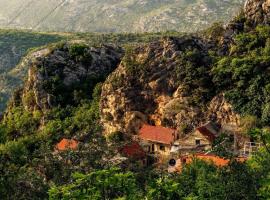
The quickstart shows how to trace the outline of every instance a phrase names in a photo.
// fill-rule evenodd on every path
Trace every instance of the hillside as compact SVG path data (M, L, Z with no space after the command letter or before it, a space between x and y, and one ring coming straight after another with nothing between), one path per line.
M244 0L187 0L142 0L138 1L130 0L117 0L111 1L105 0L99 1L93 0L89 1L79 0L75 1L71 0L66 0L62 5L60 0L46 0L42 1L34 0L26 0L22 2L19 0L2 0L0 3L0 27L35 29L35 30L58 31L62 32L66 31L87 32L156 32L170 30L174 30L182 32L194 32L205 28L215 21L222 21L226 22L239 11L243 4Z
M6 104L10 96L16 88L21 85L25 76L27 72L28 68L24 68L17 66L22 59L28 52L32 51L32 52L42 47L42 46L57 42L68 40L81 40L85 41L90 44L114 43L121 45L133 44L149 42L155 39L161 38L166 35L169 36L177 36L183 34L176 32L155 33L135 34L130 33L128 34L108 34L86 33L49 33L37 32L14 30L0 30L0 40L1 44L0 49L1 53L0 58L0 109L1 113L6 108Z
M56 34L49 34L29 32L24 31L6 30L0 30L0 111L4 110L7 102L11 94L14 90L16 88L22 83L22 80L15 74L12 71L19 62L23 56L25 56L30 49L41 46L60 41L65 38L61 36Z
M0 195L2 199L73 199L114 200L118 199L135 200L160 200L229 199L264 200L270 198L270 127L270 40L270 1L248 0L242 13L233 18L227 26L216 24L198 34L190 34L180 35L176 33L139 35L135 34L113 35L79 34L59 43L48 45L28 53L16 68L27 71L24 84L14 92L0 122ZM180 161L180 166L176 170L176 163ZM249 144L247 152L243 150Z

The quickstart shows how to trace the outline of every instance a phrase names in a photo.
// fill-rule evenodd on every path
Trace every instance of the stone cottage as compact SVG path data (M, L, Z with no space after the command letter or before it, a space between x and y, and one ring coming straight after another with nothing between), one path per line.
M139 131L139 138L143 147L144 147L145 151L149 153L155 153L159 154L168 155L170 154L171 147L172 147L175 141L179 139L179 133L175 130L170 128L166 128L161 126L153 126L145 124L144 124L140 130Z
M192 133L186 136L181 138L178 142L179 148L178 146L179 151L183 152L198 151L207 151L211 149L212 147L213 142L218 135L219 133L219 129L213 122L209 122L199 127Z

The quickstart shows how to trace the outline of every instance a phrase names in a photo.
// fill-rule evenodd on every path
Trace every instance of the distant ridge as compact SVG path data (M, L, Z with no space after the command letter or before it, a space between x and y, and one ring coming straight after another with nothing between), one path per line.
M232 0L228 1L224 0L154 0L92 0L88 1L80 0L24 0L23 5L21 0L0 0L0 27L15 28L21 28L48 31L63 31L86 32L157 32L170 30L174 30L184 32L192 32L203 29L210 25L216 21L228 21L242 6L245 0Z

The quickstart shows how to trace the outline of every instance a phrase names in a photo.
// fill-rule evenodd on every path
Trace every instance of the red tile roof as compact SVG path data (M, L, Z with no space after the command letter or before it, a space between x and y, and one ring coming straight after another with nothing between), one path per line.
M215 134L208 129L206 128L208 127L203 126L196 129L210 141L213 142L215 140L216 136Z
M219 167L227 166L228 165L230 161L228 159L224 159L218 156L212 155L198 155L200 154L196 155L196 158L201 159L207 162L211 162L215 165Z
M213 163L215 165L219 167L223 167L228 165L230 161L231 160L221 158L221 157L214 155L197 154L196 154L193 156L183 157L182 160L185 159L187 164L189 164L193 161L193 157L194 158L206 161L207 162Z
M129 158L133 158L138 159L144 158L146 155L146 154L143 149L137 142L133 142L133 143L126 145L120 149L120 153L121 153L125 156Z
M176 131L176 130L159 126L154 126L146 125L146 124L140 129L139 134L140 139L165 144L171 144L175 141L175 137L174 134Z
M181 172L183 168L183 165L187 164L191 164L194 160L194 158L198 159L203 160L209 163L212 163L218 167L223 167L228 165L230 161L229 159L225 159L215 155L206 155L202 153L198 153L194 155L189 155L181 157L181 158L176 160L176 165L168 169L172 172ZM248 158L242 157L238 157L237 159L236 157L236 161L242 163L246 162Z
M60 151L71 150L76 150L78 147L78 141L77 141L73 139L63 139L56 145L56 149Z

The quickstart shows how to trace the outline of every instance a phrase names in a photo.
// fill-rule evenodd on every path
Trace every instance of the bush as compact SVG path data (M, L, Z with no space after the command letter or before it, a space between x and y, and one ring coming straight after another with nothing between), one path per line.
M30 112L23 109L25 108L21 107L14 107L12 108L11 108L5 117L3 123L7 128L8 136L10 139L13 138L17 138L22 136L29 135L33 134L37 129L39 125L40 120L39 116L38 118L34 118L33 113Z
M225 30L222 23L214 23L212 26L205 30L205 33L208 37L213 39L218 40L223 36Z
M120 144L119 143L124 141L125 139L125 134L119 131L111 133L108 137L108 141L116 144Z
M81 174L77 173L72 176L74 180L72 184L58 187L55 186L50 189L49 193L50 199L56 200L59 199L90 199L94 200L105 199L140 199L139 194L140 196L136 182L134 174L130 172L124 173L121 172L120 169L116 169L112 168L114 169L96 171L86 175Z
M89 46L83 43L74 43L76 44L71 44L69 47L69 52L70 56L76 60L77 61L87 65L87 64L91 64L93 58L89 52Z
M269 92L270 76L267 72L267 69L270 64L269 49L269 41L270 32L269 27L264 27L258 26L254 32L243 33L236 36L236 43L233 49L232 55L227 56L219 60L212 69L213 80L220 92L225 90L225 97L233 106L235 111L243 115L251 115L256 117L265 125L270 122L269 114L268 114L270 98Z

